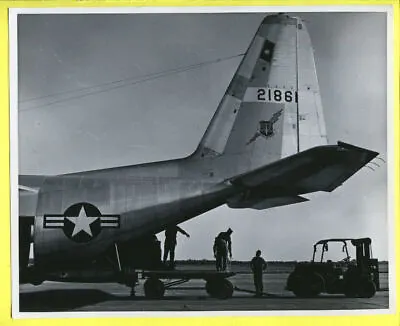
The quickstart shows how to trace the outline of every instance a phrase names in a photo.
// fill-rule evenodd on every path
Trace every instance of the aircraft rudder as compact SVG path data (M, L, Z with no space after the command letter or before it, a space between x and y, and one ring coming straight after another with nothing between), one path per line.
M312 147L326 144L326 135L312 46L306 27L301 19L284 14L266 16L260 24L219 105L195 154L199 157L211 157L228 156L232 158L232 164L237 164L237 173L243 173Z

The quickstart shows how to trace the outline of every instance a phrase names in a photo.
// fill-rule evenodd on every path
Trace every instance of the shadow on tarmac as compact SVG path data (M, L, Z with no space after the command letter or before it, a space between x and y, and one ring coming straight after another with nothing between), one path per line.
M69 311L75 309L108 301L153 301L142 296L129 297L129 295L123 296L118 296L110 294L101 290L93 289L64 289L60 290L48 290L29 293L24 293L20 294L20 312L52 312ZM223 300L211 298L206 295L168 295L168 293L161 299L155 301L181 301L188 300L211 301L215 300L220 301L226 301L238 299L259 300L275 300L279 299L288 300L324 300L329 299L342 300L346 297L339 295L322 295L317 298L297 298L292 295L288 295L268 294L261 297L254 297L236 292L233 298Z
M105 301L111 300L115 297L101 290L91 289L64 289L60 290L50 290L27 293L20 294L20 312L43 312L66 311L89 305L90 305Z

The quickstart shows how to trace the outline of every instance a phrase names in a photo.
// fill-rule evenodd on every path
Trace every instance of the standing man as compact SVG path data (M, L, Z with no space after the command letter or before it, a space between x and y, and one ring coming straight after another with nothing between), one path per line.
M217 271L225 271L227 266L228 252L231 259L232 257L232 250L231 235L233 232L233 230L229 228L226 232L220 232L218 235L215 239L213 247L214 255L216 259L216 265Z
M261 252L262 251L258 250L256 252L256 256L254 257L253 258L250 265L253 272L255 289L256 291L256 297L261 297L263 292L263 271L266 269L267 265L265 261L261 256Z
M189 238L191 236L177 225L171 225L166 228L165 231L164 253L163 260L164 266L166 263L169 252L170 256L170 263L169 267L174 270L175 264L174 260L175 256L175 249L177 242L177 232L179 232L183 234L187 237Z

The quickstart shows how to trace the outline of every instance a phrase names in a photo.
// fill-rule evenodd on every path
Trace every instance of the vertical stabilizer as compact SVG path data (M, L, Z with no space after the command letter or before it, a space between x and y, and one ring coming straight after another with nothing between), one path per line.
M250 44L201 141L195 155L199 157L217 157L222 156L229 159L230 164L235 165L235 173L243 173L296 153L307 148L326 144L326 135L312 46L306 27L300 19L283 14L266 16L262 22Z
M318 81L314 58L314 53L309 34L304 23L299 22L298 26L297 43L298 65L298 83L297 87L299 94L299 100L298 104L299 110L299 151L314 147L327 144L327 140L326 129L322 105Z

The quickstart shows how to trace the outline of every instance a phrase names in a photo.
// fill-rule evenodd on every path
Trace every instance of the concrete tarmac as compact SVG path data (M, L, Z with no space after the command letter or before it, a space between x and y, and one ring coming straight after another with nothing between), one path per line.
M144 280L140 279L136 289L136 297L130 298L130 289L126 286L114 283L91 284L71 283L45 282L41 285L37 286L26 284L20 286L20 312L87 311L263 311L286 310L320 310L387 309L389 305L389 291L378 291L373 298L347 298L343 295L321 295L317 298L308 299L296 298L291 292L284 290L288 274L264 274L264 291L272 295L260 298L254 298L252 293L235 291L232 298L225 300L210 298L204 289L205 282L201 280L192 280L175 289L168 289L163 299L159 300L149 300L144 297L143 288ZM238 288L252 291L254 289L252 274L246 273L240 273L230 278L231 282ZM195 289L186 289L193 286Z

